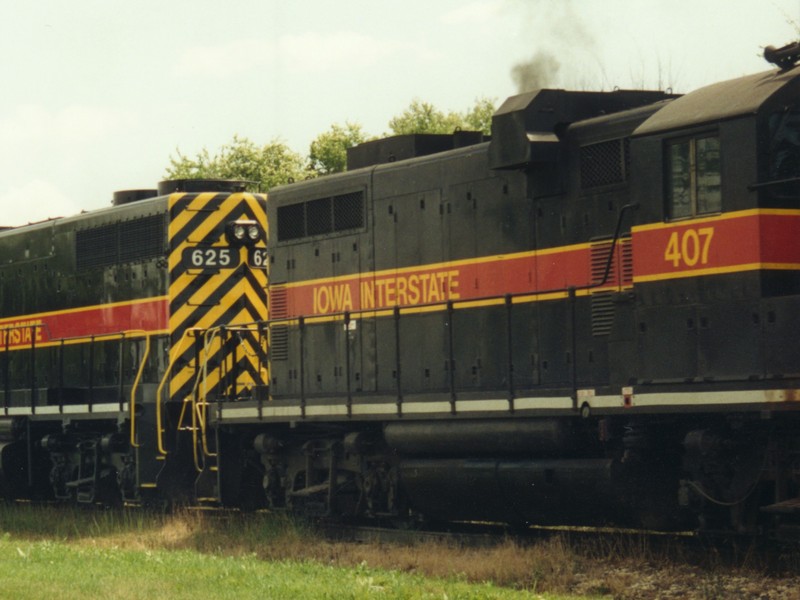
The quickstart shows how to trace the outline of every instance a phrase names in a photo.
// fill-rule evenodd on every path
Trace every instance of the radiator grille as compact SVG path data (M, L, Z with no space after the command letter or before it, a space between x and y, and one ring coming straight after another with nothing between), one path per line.
M308 237L343 232L362 228L365 222L364 213L364 191L350 193L316 199L304 202L277 207L278 241L294 240Z
M607 141L580 147L580 167L581 187L585 189L604 186L623 182L627 180L627 176L629 160L629 140L626 138Z
M146 216L136 219L114 223L77 231L75 240L76 266L79 271L94 268L110 266L155 258L166 255L166 214Z

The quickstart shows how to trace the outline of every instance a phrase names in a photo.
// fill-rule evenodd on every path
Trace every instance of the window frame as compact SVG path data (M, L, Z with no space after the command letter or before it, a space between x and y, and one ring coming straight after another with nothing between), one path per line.
M665 140L664 145L664 199L666 220L671 221L690 219L722 213L722 148L719 131L704 131L690 135L686 135ZM699 172L698 145L705 140L716 140L717 163L716 174L718 181L718 196L712 209L701 210L701 192L704 188L701 184L701 177L713 171L707 170ZM687 160L688 170L684 175L689 194L689 211L685 214L676 214L676 200L675 173L673 167L673 148L686 144L688 148L688 156Z

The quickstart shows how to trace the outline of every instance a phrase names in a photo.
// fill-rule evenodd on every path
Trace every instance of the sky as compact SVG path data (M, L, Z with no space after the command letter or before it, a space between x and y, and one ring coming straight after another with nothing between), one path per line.
M311 140L337 123L356 122L372 135L386 133L388 121L416 99L432 103L439 109L465 111L483 97L500 102L519 91L518 64L537 65L549 69L539 84L567 89L666 88L682 93L714 82L771 68L761 57L765 45L782 45L800 37L800 0L402 0L229 0L225 2L206 0L8 0L0 8L0 225L17 225L109 206L115 190L155 188L176 153L193 156L206 147L212 154L238 134L262 145L278 139L305 157Z

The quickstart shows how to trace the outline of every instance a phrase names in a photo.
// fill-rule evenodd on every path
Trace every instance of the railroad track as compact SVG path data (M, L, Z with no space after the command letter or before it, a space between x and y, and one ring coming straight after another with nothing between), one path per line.
M356 543L383 543L401 545L412 545L430 543L441 543L464 547L489 547L503 542L509 538L508 530L500 525L488 524L456 524L452 527L430 529L396 528L398 527L338 523L340 524L323 524L318 527L320 532L327 540Z
M489 547L511 541L520 545L528 545L555 536L561 536L577 543L583 540L595 540L603 538L621 540L646 540L655 547L672 543L691 544L698 543L702 539L692 532L681 532L667 533L641 530L598 527L555 527L533 526L521 529L494 523L455 523L429 528L404 528L348 523L318 524L318 530L327 540L358 543L385 543L403 545L431 543L442 543L463 547Z

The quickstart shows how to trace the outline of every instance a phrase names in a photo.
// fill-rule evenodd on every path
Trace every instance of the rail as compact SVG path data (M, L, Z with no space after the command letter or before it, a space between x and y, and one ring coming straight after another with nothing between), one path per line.
M451 413L456 413L458 393L455 371L456 361L455 314L459 309L477 305L497 305L505 311L504 322L506 333L505 352L508 372L504 386L509 411L514 412L517 391L513 374L514 366L514 336L513 307L534 298L563 294L569 304L569 328L565 333L571 359L569 378L574 409L578 409L578 379L577 356L578 346L576 301L581 293L608 287L613 274L617 249L622 239L623 219L627 213L639 207L634 203L623 206L620 210L613 236L601 241L608 244L607 254L601 262L592 281L587 284L467 299L457 299L404 306L392 306L334 312L314 316L304 315L276 318L267 321L241 325L263 327L271 334L276 327L297 328L297 365L301 416L305 418L308 395L306 387L306 352L309 327L321 323L337 321L342 323L346 331L350 331L351 323L357 318L392 317L394 334L394 368L397 414L402 416L404 391L401 355L401 323L408 312L445 312L446 381ZM350 336L343 335L347 416L352 416L353 390L350 359ZM622 273L618 273L617 289L621 289Z
M64 353L67 346L82 344L88 344L87 379L87 393L86 402L89 412L93 411L95 403L95 348L98 343L119 340L117 387L119 410L123 411L125 401L124 344L128 341L144 338L145 348L142 356L138 359L139 365L131 386L128 407L131 426L131 440L134 441L136 417L136 395L141 382L150 352L152 334L144 330L127 330L94 335L57 338L48 338L46 345L37 343L37 329L48 329L45 323L29 324L0 328L0 333L3 339L2 351L3 357L3 413L7 415L12 391L10 369L12 352L30 352L30 358L28 362L28 388L30 395L30 407L33 415L40 406L38 401L39 389L37 378L37 355L45 348L58 348L56 384L55 388L58 401L59 412L63 414L65 403L65 376ZM29 330L30 343L11 345L11 332L16 330Z
M229 393L235 396L238 383L238 364L236 352L239 347L247 348L241 341L240 333L244 331L250 332L255 328L260 331L258 323L231 326L223 325L203 330L194 329L192 332L195 337L195 360L196 370L191 392L182 402L181 410L177 424L178 430L191 430L194 465L197 471L202 472L206 458L217 458L217 452L211 448L208 436L208 410L211 403L209 396L210 390L216 388L220 390L220 396ZM215 381L210 376L210 363L215 357L217 347L221 351L216 357L218 374ZM236 334L240 342L232 352L229 345L233 339L232 334ZM190 424L186 424L187 414L191 414Z
M212 450L208 435L208 409L212 402L208 399L212 389L221 389L223 394L232 388L235 395L238 378L238 369L235 353L232 357L228 345L231 339L230 334L238 334L243 331L252 331L254 327L261 333L260 324L251 323L240 326L216 326L206 329L196 327L185 330L179 341L173 348L169 363L163 375L156 392L157 401L156 408L157 450L160 455L165 456L169 453L164 443L164 404L171 394L165 392L165 388L171 379L176 364L184 355L189 343L193 341L195 346L194 357L194 373L191 389L187 395L180 400L180 407L175 426L177 431L190 431L192 435L193 460L197 470L202 471L204 458L216 458L216 452ZM211 360L218 360L218 375L215 381L211 378ZM222 351L216 355L217 346Z
M157 388L156 395L156 413L157 445L158 453L163 456L167 455L163 439L164 430L163 421L163 403L162 396L164 388L169 379L175 364L182 355L186 343L194 333L195 329L186 329L175 347L171 348L170 355L170 360Z
M207 328L188 328L172 350L169 363L158 386L156 408L157 448L160 455L166 456L168 452L164 443L164 405L169 396L164 391L178 360L184 355L187 343L194 337L195 348L195 372L191 392L182 399L176 430L190 430L192 434L193 459L197 470L202 471L204 458L217 456L209 444L208 431L209 388L213 385L219 391L217 402L236 396L236 356L232 358L231 373L225 373L231 356L226 350L230 334L257 328L259 335L271 335L276 327L296 327L298 332L299 400L301 415L305 417L308 396L305 383L307 332L309 325L339 320L349 332L353 319L392 315L395 341L395 386L397 413L402 416L404 393L401 358L401 323L407 311L424 312L442 311L446 312L447 380L451 410L455 414L458 394L455 372L456 341L453 333L456 310L478 304L485 305L495 303L505 309L506 349L508 374L505 386L509 409L512 413L517 392L513 375L514 330L513 307L536 297L564 294L570 304L570 330L567 335L571 349L571 369L573 408L577 408L577 345L575 304L579 293L607 286L613 270L617 247L620 243L623 219L626 213L637 208L637 203L621 207L612 239L606 238L608 252L594 280L588 284L468 299L454 299L411 306L394 306L344 311L311 316L303 315ZM347 415L352 416L353 393L350 358L350 336L344 335L345 376ZM213 354L212 345L219 343L218 378L210 384L209 363Z
M215 340L219 338L222 344L221 331L224 331L224 327L216 327L203 331L202 351L197 353L196 360L197 366L194 383L191 394L184 400L182 408L181 417L178 422L179 429L184 419L186 406L191 402L191 413L192 417L191 424L193 457L195 468L200 473L203 469L200 453L202 448L202 458L216 458L216 454L209 449L207 432L208 386L208 364L212 354L211 350ZM220 362L220 369L224 368L226 361L224 357Z
M151 345L151 337L149 333L141 331L144 335L145 343L145 350L139 362L139 367L133 383L131 387L129 406L130 422L130 443L132 448L138 448L139 444L136 440L136 393L143 374L146 363L149 357Z

